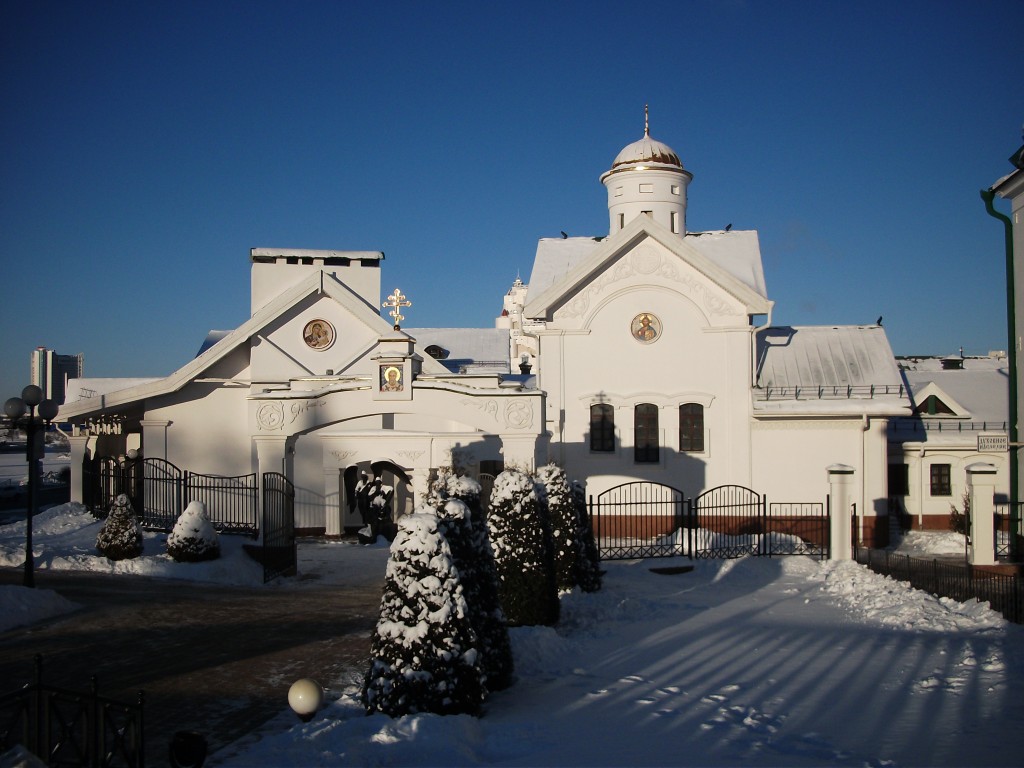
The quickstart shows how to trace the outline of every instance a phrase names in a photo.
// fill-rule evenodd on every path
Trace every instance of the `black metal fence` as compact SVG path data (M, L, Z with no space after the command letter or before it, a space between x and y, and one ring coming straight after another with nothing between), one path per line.
M742 486L726 485L710 489L694 499L687 499L679 489L658 483L635 481L616 486L590 499L589 506L596 540L602 559L622 559L684 555L697 558L732 558L746 555L765 556L803 555L824 558L829 556L830 530L828 505L822 502L777 502L769 504L764 496Z
M889 551L856 547L855 552L856 561L883 575L887 575L897 580L907 582L913 587L937 596L950 598L962 602L974 599L988 602L994 610L999 611L1009 622L1024 623L1024 584L1020 575L1000 573L972 566L966 562L930 560L894 553Z
M20 689L0 696L0 753L6 753L19 744L49 766L86 766L90 768L144 768L143 693L139 691L137 704L125 704L99 695L95 676L91 680L91 691L84 693L42 684L42 659L36 656L33 681Z
M258 490L256 474L229 477L203 474L186 471L163 459L156 458L132 459L119 459L112 457L99 457L85 466L84 479L84 502L96 516L105 516L118 494L127 494L143 528L170 531L188 502L195 500L203 502L214 528L220 532L255 535L258 531Z
M589 504L595 539L602 559L610 560L683 555L692 550L688 545L693 533L690 524L689 504L680 490L667 485L637 481L615 486L590 499Z
M293 484L281 473L263 473L263 542L261 559L264 571L264 583L281 576L295 575L297 571L297 553L294 520L294 506L295 492Z

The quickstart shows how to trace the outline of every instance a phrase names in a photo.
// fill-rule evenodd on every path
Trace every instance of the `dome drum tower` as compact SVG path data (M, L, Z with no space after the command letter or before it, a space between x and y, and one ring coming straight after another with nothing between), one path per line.
M610 169L601 176L601 181L607 189L610 227L609 234L614 235L639 215L647 215L680 237L685 234L686 191L693 174L685 170L677 154L665 144L650 137L647 111L645 107L645 133L642 139L628 145L619 152Z

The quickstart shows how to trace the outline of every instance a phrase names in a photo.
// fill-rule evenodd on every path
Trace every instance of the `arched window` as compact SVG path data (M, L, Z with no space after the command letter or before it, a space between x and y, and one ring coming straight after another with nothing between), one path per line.
M658 406L647 403L635 405L634 418L634 459L636 463L659 463L659 449Z
M590 409L590 450L596 452L614 452L615 447L614 440L614 407L608 404L593 404Z
M704 452L704 409L702 405L694 403L687 403L679 406L679 451L684 452Z

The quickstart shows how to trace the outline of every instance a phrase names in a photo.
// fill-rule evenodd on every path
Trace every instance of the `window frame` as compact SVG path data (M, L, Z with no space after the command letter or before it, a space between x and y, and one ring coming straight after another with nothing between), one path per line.
M639 403L634 406L634 439L633 443L634 457L634 463L643 464L659 464L661 459L660 446L659 407L651 403Z
M590 434L589 443L591 453L615 453L615 439L614 406L607 403L595 403L590 406ZM598 418L594 418L597 413Z
M705 431L704 406L699 403L689 402L680 405L678 410L679 416L679 449L681 453L703 453L705 449Z
M952 496L951 464L945 463L934 463L929 466L930 492L930 496L937 497L947 497Z

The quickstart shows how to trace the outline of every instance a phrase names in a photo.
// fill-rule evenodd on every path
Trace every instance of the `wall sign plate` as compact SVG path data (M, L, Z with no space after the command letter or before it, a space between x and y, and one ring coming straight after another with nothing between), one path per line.
M335 337L335 331L332 325L324 319L315 319L310 321L304 326L303 333L303 339L307 346L315 350L319 351L327 349L334 343Z
M632 321L630 327L630 332L634 339L643 343L650 343L655 341L661 336L662 330L662 325L660 319L654 314L648 312L644 312L637 315Z

